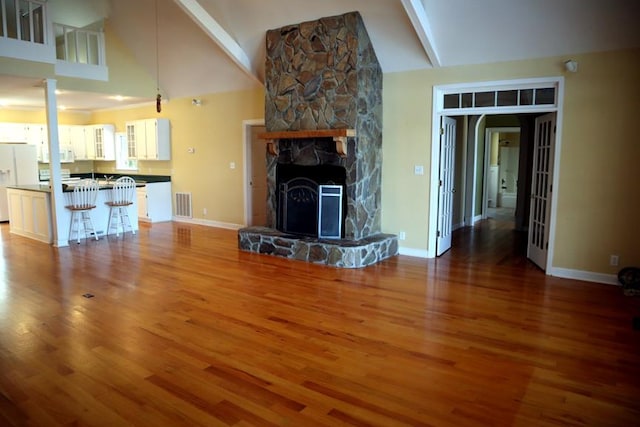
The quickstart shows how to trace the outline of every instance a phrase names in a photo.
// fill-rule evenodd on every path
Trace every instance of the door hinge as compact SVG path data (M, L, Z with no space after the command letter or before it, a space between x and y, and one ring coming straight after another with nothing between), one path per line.
M548 241L545 246L546 246L545 249L548 250L549 246L549 245Z
M443 186L443 182L441 179L439 182L439 186L442 187Z
M441 232L439 231L438 230L436 236L439 237L441 236Z
M440 135L444 135L444 128L440 128Z

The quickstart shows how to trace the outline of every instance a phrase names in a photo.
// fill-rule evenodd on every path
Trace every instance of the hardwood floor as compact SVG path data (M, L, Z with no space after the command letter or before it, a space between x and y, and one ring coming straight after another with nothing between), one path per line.
M142 226L138 235L90 241L60 249L9 234L6 223L0 227L0 426L366 426L632 426L640 417L640 332L632 329L632 317L640 315L640 298L625 297L618 287L548 277L508 248L510 231L483 233L488 228L501 228L489 221L477 229L458 232L451 251L436 261L399 256L365 269L344 270L237 251L236 231L173 223ZM476 250L484 245L504 248L489 256Z

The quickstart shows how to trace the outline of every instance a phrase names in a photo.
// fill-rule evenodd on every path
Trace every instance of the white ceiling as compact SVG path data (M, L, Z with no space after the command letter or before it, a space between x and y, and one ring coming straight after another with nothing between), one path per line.
M206 94L259 87L264 73L265 34L267 30L352 11L360 11L384 73L431 68L434 64L444 67L576 54L590 52L640 47L640 0L297 0L157 0L158 15L156 27L156 0L48 0L56 10L53 20L83 26L103 17L144 69L155 78L159 69L159 83L165 98L192 97ZM155 93L150 94L148 99L138 98L118 102L106 95L61 93L58 103L74 109L89 110L153 100ZM249 65L244 70L219 45L208 27L198 24L187 11L193 5L203 11L204 17L217 23L248 59ZM33 87L38 81L0 77L0 99L19 94L23 105L43 104L42 88ZM423 17L422 26L417 29L411 24L416 15ZM156 28L158 32L158 62L156 62ZM423 46L431 47L430 57Z

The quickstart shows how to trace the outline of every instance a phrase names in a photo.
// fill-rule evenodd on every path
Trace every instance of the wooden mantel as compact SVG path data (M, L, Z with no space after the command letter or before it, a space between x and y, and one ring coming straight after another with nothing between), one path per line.
M266 140L268 151L271 155L278 155L278 149L276 143L277 140L282 139L295 139L316 138L331 137L336 145L336 150L339 155L343 157L347 156L347 137L356 137L356 133L355 129L323 129L319 130L280 131L272 132L259 133L257 138Z

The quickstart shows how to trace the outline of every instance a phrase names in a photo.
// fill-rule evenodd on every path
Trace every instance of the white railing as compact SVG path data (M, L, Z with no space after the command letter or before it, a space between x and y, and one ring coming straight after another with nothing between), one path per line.
M47 44L47 37L45 13L45 1L39 0L0 0L0 13L1 17L0 36L5 38L25 41L40 44Z
M54 32L56 40L56 59L74 63L103 66L105 62L104 36L102 32L77 28L67 25L54 23Z

